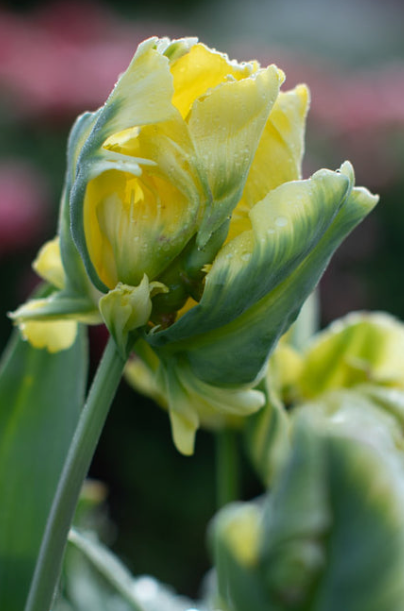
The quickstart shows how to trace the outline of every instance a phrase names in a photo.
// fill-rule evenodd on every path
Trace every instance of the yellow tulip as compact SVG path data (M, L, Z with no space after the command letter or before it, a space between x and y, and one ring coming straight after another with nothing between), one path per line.
M103 107L78 119L71 133L68 149L68 164L59 233L65 287L59 288L60 273L49 277L56 290L40 307L22 307L14 314L18 322L72 318L87 322L99 320L101 314L122 355L128 356L132 349L146 343L158 361L157 371L151 371L147 387L168 406L176 445L185 453L192 453L196 428L206 422L213 426L258 410L265 401L264 394L254 388L265 373L267 361L278 340L295 319L306 298L311 293L338 245L372 208L378 199L366 190L354 187L354 174L349 162L342 165L339 171L320 170L307 180L300 180L309 93L303 84L287 92L279 91L285 76L274 64L262 69L256 61L239 63L191 38L176 40L151 38L142 43Z

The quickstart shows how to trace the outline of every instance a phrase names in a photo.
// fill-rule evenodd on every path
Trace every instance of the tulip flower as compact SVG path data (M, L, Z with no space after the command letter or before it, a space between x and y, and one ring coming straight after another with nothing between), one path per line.
M377 198L364 189L354 187L353 169L346 162L339 171L321 170L307 180L301 180L304 129L309 100L308 90L303 84L288 92L279 91L285 75L274 65L262 69L256 61L239 63L191 38L174 41L153 38L142 43L103 107L78 119L69 141L69 162L60 227L61 258L66 272L66 287L50 298L50 305L15 313L18 321L34 317L89 319L101 314L125 359L134 347L141 354L153 353L154 370L145 359L143 370L148 370L151 393L162 398L169 410L176 444L184 454L192 453L195 432L201 420L248 415L262 406L266 398L254 387L263 375L271 350L296 317L302 304L316 285L331 256L342 240L375 205Z

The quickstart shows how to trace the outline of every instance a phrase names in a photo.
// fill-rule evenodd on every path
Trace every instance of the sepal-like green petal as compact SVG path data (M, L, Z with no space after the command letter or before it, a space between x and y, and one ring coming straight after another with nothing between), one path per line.
M198 234L198 246L203 247L210 237L231 214L241 197L254 156L271 109L279 93L279 88L284 76L275 66L270 66L266 69L258 71L253 77L239 81L231 80L220 85L195 102L190 114L188 125L202 171L207 178L211 195L211 202L204 214Z
M241 385L224 388L205 383L194 375L185 359L177 359L159 360L156 355L144 341L140 340L134 347L141 357L140 363L137 359L128 363L126 373L127 379L136 389L152 398L169 411L174 442L179 451L187 456L194 452L195 434L200 425L213 429L219 429L225 426L237 426L242 418L259 410L265 403L265 393L250 387Z
M231 385L237 383L252 383L263 371L272 348L296 318L303 303L315 287L333 253L345 237L376 204L377 198L365 190L353 188L352 175L346 176L350 169L344 164L339 174L324 170L315 174L310 180L287 183L274 191L251 211L254 230L233 240L221 251L206 278L205 288L201 301L168 329L149 335L148 340L160 353L186 352L193 373L210 384Z
M145 274L139 286L135 287L130 286L119 283L116 288L110 291L100 299L99 304L100 313L122 356L126 360L133 345L137 330L148 323L152 309L152 295L167 290L165 286L157 282L150 283L148 278Z
M339 388L349 388L365 382L400 388L404 388L404 372L402 364L404 360L404 325L392 316L381 312L356 312L336 321L329 327L314 337L303 354L304 365L300 374L298 386L302 396L308 398L317 396L324 392Z

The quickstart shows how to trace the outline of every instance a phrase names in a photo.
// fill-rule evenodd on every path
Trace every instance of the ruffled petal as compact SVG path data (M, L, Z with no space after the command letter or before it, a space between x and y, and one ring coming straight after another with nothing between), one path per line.
M240 199L261 135L272 107L277 97L283 74L273 65L264 70L260 70L251 77L239 81L233 80L221 84L196 101L192 108L188 122L191 137L193 140L202 174L206 177L211 198L211 204L204 214L198 236L198 245L203 247L211 235L229 216Z

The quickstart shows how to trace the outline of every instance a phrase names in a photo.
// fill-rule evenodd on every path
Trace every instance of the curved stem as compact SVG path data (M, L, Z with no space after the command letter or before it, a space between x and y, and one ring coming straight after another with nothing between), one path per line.
M236 432L231 429L224 429L216 433L216 500L218 509L231 502L239 498L239 479L238 460L237 441Z
M110 337L79 420L64 466L47 523L34 575L26 605L25 611L48 611L51 607L53 597L60 574L63 556L70 527L74 514L83 481L86 476L110 407L120 381L125 363L116 348L114 341Z

